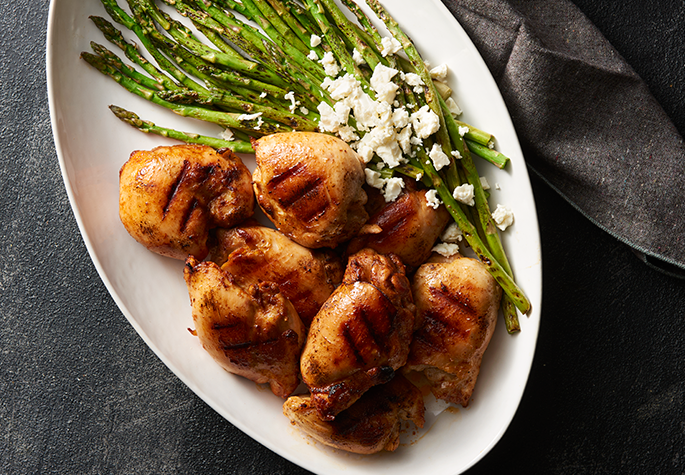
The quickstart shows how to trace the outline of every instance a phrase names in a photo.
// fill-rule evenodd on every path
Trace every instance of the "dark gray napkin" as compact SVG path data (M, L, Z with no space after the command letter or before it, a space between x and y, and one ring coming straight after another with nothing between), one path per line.
M596 28L575 5L565 0L442 0L469 35L481 54L498 84L513 120L528 166L594 223L633 248L646 262L679 275L685 267L685 145L677 130L644 83Z

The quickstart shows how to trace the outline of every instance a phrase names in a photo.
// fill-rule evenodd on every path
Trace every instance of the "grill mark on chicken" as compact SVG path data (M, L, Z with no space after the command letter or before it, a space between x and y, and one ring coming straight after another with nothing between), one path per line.
M267 185L267 190L270 192L274 191L287 181L305 172L307 167L302 163L298 163L283 172L275 175L270 179Z
M304 307L312 314L304 316L311 320L318 309L312 297L313 293L312 289L301 285L301 272L306 271L302 267L296 268L284 273L275 273L274 275L269 267L264 268L265 263L262 256L256 256L250 253L250 249L246 247L232 252L230 256L230 264L234 267L244 268L247 273L252 273L259 277L259 281L276 281L280 290L297 308ZM249 244L256 242L252 235L243 231L239 230L237 232L244 237L245 242Z
M190 203L190 204L186 209L183 217L180 222L180 230L182 233L185 232L193 213L197 208L199 204L198 199L194 197Z
M284 208L290 208L290 211L302 221L308 223L323 215L329 208L330 204L324 191L325 183L323 177L310 174L305 165L298 164L275 176L267 183L267 190L278 202Z
M439 288L431 288L430 291L434 301L433 310L424 311L424 326L421 331L417 332L413 338L436 350L440 350L444 347L442 340L448 336L455 336L460 339L466 339L470 330L469 326L465 324L464 320L469 321L478 316L477 312L472 307L468 297L461 293L449 293L451 292L443 285ZM452 318L455 313L454 307L458 308L457 312L465 315L465 318Z
M313 293L309 288L299 285L299 275L304 269L293 269L293 270L279 277L279 286L282 292L292 301L305 303L309 301Z
M412 216L414 212L414 210L409 202L409 195L403 195L392 205L384 209L382 213L377 216L376 222L383 230L382 235L388 236L398 232L405 226ZM382 239L383 236L379 236L379 240Z
M358 363L363 366L376 359L379 355L387 353L387 340L383 337L388 334L392 326L393 317L396 313L394 305L384 294L380 292L379 299L375 305L361 305L355 309L354 314L344 324L342 328L342 335L355 356Z
M186 176L191 165L188 160L184 160L181 170L176 179L170 188L167 197L167 201L163 209L163 215L162 219L166 218L166 217L177 194L181 184L183 183Z
M249 341L237 343L230 343L223 341L219 342L222 344L222 349L226 351L250 348L256 348L275 345L279 343L285 344L288 340L297 339L297 333L291 329L285 331L280 335L276 336L276 337L261 341Z
M477 313L471 303L467 292L463 293L460 291L454 292L449 290L442 282L439 287L431 287L430 292L435 302L436 306L458 306L471 316L475 316Z
M413 338L416 343L420 343L429 348L437 352L444 350L444 344L441 337L441 333L448 331L448 325L439 318L440 315L430 311L424 313L424 326L414 334Z
M214 322L211 327L215 330L220 330L232 328L242 325L242 322L238 321L234 322L228 323L222 323Z
M197 189L201 189L209 180L216 170L215 165L203 166L193 166L188 160L184 160L182 168L176 180L172 185L169 192L166 204L163 209L163 218L164 220L179 195L179 191L187 184ZM179 223L181 232L185 232L194 211L201 205L196 195L192 199L188 204Z
M277 338L273 339L258 342L251 341L232 344L227 343L222 341L222 349L226 351L235 350L253 347L257 347L261 346L270 345L278 342L280 340Z

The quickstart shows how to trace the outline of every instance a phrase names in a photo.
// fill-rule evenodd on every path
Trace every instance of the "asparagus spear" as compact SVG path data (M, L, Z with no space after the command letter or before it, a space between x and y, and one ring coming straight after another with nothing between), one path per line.
M509 161L508 157L496 150L482 145L479 143L468 140L465 140L470 150L475 154L488 161L496 166L501 169L505 168Z
M114 105L110 105L110 110L121 120L145 133L150 133L178 140L186 143L206 145L219 149L226 148L239 153L255 153L250 142L239 140L233 140L229 141L199 134L179 131L172 129L160 127L151 122L140 119L137 114Z

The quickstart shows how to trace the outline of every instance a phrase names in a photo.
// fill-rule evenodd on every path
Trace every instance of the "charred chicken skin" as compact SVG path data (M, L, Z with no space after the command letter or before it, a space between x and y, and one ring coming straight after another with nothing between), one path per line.
M402 420L411 421L419 428L423 427L425 420L425 409L421 392L401 375L397 374L390 382L372 388L350 407L341 413L332 421L322 421L309 396L292 396L286 400L283 409L284 414L301 430L323 444L339 449L360 454L372 454L382 450L395 451L399 445L399 433Z
M159 146L149 151L134 151L120 170L120 198L119 203L120 219L130 235L153 252L166 256L184 260L191 255L203 260L208 252L207 241L210 229L217 227L231 227L251 216L254 211L254 198L251 186L251 175L238 156L227 150L220 153L209 147L197 145Z
M277 230L250 222L228 230L220 229L216 232L217 246L211 250L210 258L234 277L236 283L244 288L260 282L274 282L293 305L307 328L322 305L341 282L344 270L344 266L339 256L327 249L311 250L294 242Z
M286 398L299 386L299 359L305 336L305 329L294 308L273 283L262 283L250 286L245 290L236 284L231 275L221 270L218 265L210 261L200 262L191 256L186 262L184 276L189 292L192 308L192 314L197 334L205 350L226 370L249 379L257 383L269 383L273 394Z
M364 207L367 197L362 187L365 182L364 165L358 155L343 140L324 134L305 132L293 132L268 135L253 142L257 167L253 174L254 191L259 205L278 229L296 242L308 248L334 247L354 236L369 217Z
M404 266L395 255L381 255L370 249L365 249L350 257L342 283L325 303L312 322L301 359L302 379L311 392L311 400L322 420L329 421L334 419L337 414L351 405L365 392L372 387L389 381L396 370L405 364L414 323L414 308L409 281L405 275Z
M348 253L352 254L365 247L371 248L380 253L395 253L408 268L416 268L427 260L430 256L434 245L443 230L451 218L448 212L444 206L435 209L428 205L425 194L426 190L416 190L401 194L396 200L386 204L369 219L364 227L364 233L352 239L347 249Z
M405 370L422 372L430 383L431 390L437 398L466 407L471 397L478 376L483 355L491 339L496 325L502 289L480 261L458 255L449 258L437 257L422 265L414 275L412 286L420 328L415 332Z

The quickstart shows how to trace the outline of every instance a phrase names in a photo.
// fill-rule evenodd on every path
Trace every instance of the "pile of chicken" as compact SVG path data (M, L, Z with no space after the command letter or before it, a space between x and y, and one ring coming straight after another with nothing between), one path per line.
M364 162L344 141L325 134L297 132L267 136L253 142L257 165L253 175L233 152L195 145L181 145L134 152L120 171L120 217L129 234L149 249L162 255L185 260L184 275L190 296L195 332L203 346L226 371L269 385L275 395L285 398L284 414L303 431L326 445L361 454L397 449L402 420L424 425L423 392L404 375L419 376L437 398L466 406L472 394L484 352L493 334L502 290L479 261L456 254L446 259L431 250L451 218L442 205L438 210L428 205L424 190L409 182L398 199L388 204L365 184ZM256 202L277 228L262 226L252 219ZM303 382L307 389L293 396Z

